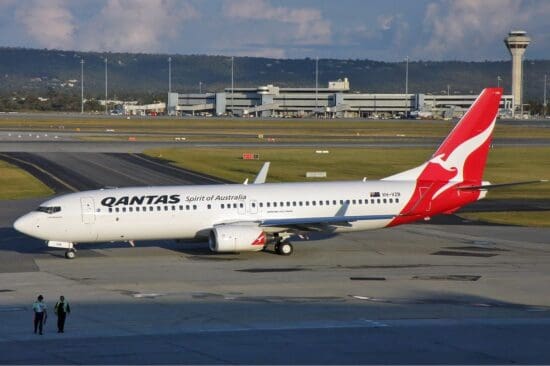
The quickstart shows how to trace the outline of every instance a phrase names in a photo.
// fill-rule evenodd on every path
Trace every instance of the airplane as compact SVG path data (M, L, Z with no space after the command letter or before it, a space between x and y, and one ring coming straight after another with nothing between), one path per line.
M488 189L505 185L529 183L534 181L492 185L482 179L502 94L502 88L485 88L429 160L417 167L376 181L363 180L359 181L283 183L264 183L269 165L264 165L253 184L222 184L218 185L137 187L92 190L62 195L49 200L15 221L14 228L20 232L46 241L49 247L66 249L65 257L71 259L76 257L75 244L80 243L126 241L133 245L137 240L163 240L201 238L208 239L209 247L213 252L236 252L261 251L271 244L278 255L289 255L294 251L290 239L311 231L335 233L385 228L428 219L437 214L451 214L462 207L485 197Z

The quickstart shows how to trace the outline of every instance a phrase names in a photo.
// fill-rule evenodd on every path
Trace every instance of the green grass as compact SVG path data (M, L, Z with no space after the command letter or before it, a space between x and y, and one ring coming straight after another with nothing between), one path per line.
M46 196L53 194L53 191L33 176L25 171L3 161L0 161L0 185L2 189L0 192L0 199L4 200L9 199L20 199Z

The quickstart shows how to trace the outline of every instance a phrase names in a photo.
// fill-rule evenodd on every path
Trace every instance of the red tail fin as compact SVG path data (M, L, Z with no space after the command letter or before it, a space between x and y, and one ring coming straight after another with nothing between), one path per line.
M502 88L486 88L482 92L467 112L432 156L430 160L418 167L402 173L386 178L386 180L416 180L416 187L412 198L403 211L402 215L418 215L429 216L456 208L476 200L479 196L479 192L474 192L470 195L461 194L453 188L464 183L475 185L481 184L484 169L501 98ZM401 221L398 217L395 221Z

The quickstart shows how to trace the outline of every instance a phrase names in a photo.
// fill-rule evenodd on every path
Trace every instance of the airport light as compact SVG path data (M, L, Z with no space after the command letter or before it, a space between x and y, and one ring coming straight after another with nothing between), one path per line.
M81 64L81 112L83 115L84 111L84 75L83 70L84 60L82 57L80 62Z
M171 64L172 58L170 57L168 57L168 64L169 68L168 73L168 92L171 93Z
M107 64L108 60L106 56L104 59L105 67L105 114L108 115L108 109L107 105L108 95L108 81Z

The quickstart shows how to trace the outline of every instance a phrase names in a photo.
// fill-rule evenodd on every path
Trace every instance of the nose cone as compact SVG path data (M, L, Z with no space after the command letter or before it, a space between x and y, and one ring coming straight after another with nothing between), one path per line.
M32 235L35 227L34 222L30 216L31 215L27 214L19 218L14 222L13 227L18 231L27 235L33 236Z

